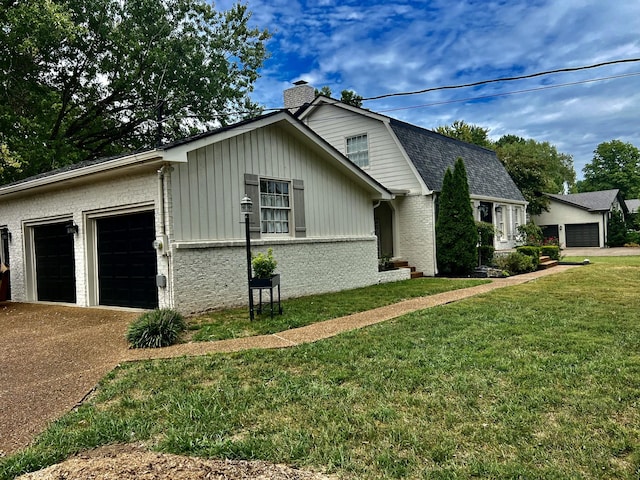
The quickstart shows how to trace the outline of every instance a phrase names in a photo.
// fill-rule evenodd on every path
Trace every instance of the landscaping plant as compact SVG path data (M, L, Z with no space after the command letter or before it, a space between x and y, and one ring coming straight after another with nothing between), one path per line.
M252 257L252 264L255 278L266 279L270 278L273 274L277 265L277 261L273 258L273 252L272 248L269 248L266 254L260 252Z
M158 348L173 345L177 340L179 336L186 328L186 324L181 314L171 309L157 309L152 311L144 313L139 317L129 326L126 336L128 342L132 348Z
M474 220L465 167L462 159L458 157L452 174L449 168L445 174L441 191L438 217L436 223L436 243L438 268L440 273L457 275L470 273L477 264L478 231Z

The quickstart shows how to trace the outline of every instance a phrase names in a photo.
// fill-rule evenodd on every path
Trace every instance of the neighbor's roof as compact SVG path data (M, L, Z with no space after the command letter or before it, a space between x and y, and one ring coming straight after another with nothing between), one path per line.
M593 212L610 210L619 193L618 189L599 191L564 195L554 194L545 194L550 198L558 201L567 204L586 210Z
M632 213L636 213L640 208L640 199L629 199L631 200L626 200L625 203L629 212Z
M467 174L469 189L471 195L506 199L525 202L524 197L493 151L436 133L432 131L391 118L389 124L423 180L430 189L440 192L447 167L453 169L457 158L463 158Z

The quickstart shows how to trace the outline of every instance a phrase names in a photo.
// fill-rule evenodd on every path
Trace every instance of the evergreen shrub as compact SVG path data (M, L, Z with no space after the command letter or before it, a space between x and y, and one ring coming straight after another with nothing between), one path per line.
M506 272L510 275L514 275L531 272L537 270L537 265L534 261L534 257L517 252L512 252L512 253L494 258L494 263L496 267Z
M535 246L527 245L525 246L520 246L516 248L517 253L519 253L531 257L534 265L535 266L534 270L538 268L539 263L539 259L541 250L541 247Z
M545 245L543 246L542 246L540 251L542 256L547 256L551 258L553 260L560 260L560 250L559 246L555 245Z

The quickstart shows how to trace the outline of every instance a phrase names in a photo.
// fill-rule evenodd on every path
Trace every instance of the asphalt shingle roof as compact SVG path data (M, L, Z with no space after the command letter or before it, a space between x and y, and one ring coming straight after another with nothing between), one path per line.
M619 192L619 190L617 189L563 195L553 194L545 194L550 198L590 211L609 211Z
M493 151L457 140L417 126L391 119L390 125L423 180L430 189L437 191L441 191L444 175L448 167L452 170L458 157L463 159L467 173L470 194L480 196L520 201L525 201L524 197Z
M637 212L640 208L640 199L631 199L625 201L627 208L629 212L633 213Z

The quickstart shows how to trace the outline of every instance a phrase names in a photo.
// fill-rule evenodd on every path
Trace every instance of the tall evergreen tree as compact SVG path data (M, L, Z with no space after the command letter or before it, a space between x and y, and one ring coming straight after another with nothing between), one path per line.
M469 273L475 266L477 261L477 252L478 234L474 220L465 167L462 158L458 158L452 174L450 168L446 171L440 196L440 202L438 216L436 224L436 238L437 262L440 273L457 275Z

